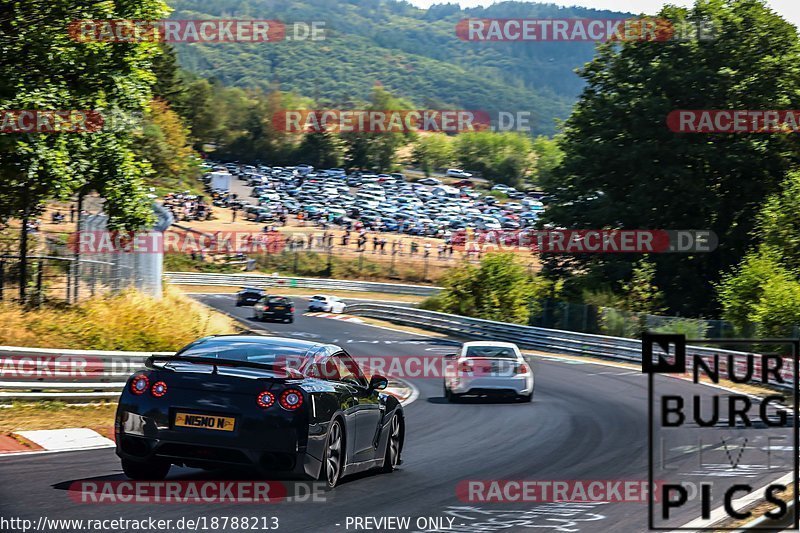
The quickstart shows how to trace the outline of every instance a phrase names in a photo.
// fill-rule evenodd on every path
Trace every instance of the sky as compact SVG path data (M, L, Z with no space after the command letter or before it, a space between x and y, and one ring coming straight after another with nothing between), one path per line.
M635 13L656 14L664 4L670 4L688 7L694 3L692 0L672 0L668 1L660 0L536 0L542 3L551 3L562 6L571 6L575 5L593 8ZM787 20L800 27L800 0L767 0L768 5ZM422 7L428 7L433 4L452 3L458 3L463 7L474 7L480 5L488 5L496 2L490 0L409 0L412 4Z

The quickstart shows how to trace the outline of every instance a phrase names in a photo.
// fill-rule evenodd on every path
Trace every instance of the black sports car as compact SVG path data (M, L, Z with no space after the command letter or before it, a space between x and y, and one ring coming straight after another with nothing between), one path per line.
M277 320L292 323L294 320L294 303L288 298L283 296L273 295L267 295L258 300L254 306L253 318L260 321Z
M164 479L172 464L201 468L240 467L265 474L276 473L305 476L324 481L332 488L343 476L377 467L389 473L401 462L405 428L402 406L394 396L379 392L389 384L386 378L374 374L368 381L354 360L339 346L282 338L247 335L227 335L201 338L171 356L151 356L146 362L146 368L130 377L120 399L115 421L116 449L126 476L135 479Z
M236 306L252 306L262 297L266 295L266 291L262 289L246 287L236 293Z

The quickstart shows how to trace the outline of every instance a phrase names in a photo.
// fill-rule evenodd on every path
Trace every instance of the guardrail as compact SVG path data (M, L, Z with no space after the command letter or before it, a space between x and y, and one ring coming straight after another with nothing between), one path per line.
M441 291L440 287L420 285L413 285L347 280L294 277L284 277L264 275L177 272L165 272L164 279L167 283L177 285L203 285L241 287L245 286L262 287L272 287L307 288L317 290L340 290L362 292L374 292L392 294L403 294L423 296L431 296Z
M122 390L129 375L143 367L144 360L155 353L169 355L163 352L135 352L52 349L9 347L0 347L0 400L36 400L40 399L77 400L87 400L117 398Z
M88 398L115 397L123 387L126 377L142 366L144 359L152 353L62 350L6 347L0 347L0 399ZM347 306L348 313L436 331L468 339L487 339L517 343L519 347L557 354L585 356L598 356L613 360L637 363L641 362L641 340L540 328L459 316L414 308L372 303L354 303ZM687 346L687 354L707 357L730 355L734 365L744 364L747 353L706 347ZM791 361L787 360L784 372L787 387L791 387Z
M372 303L354 303L347 306L346 313L385 320L399 324L418 327L469 339L482 339L512 342L523 348L558 354L585 356L598 356L619 361L641 363L642 340L541 328L473 318L419 309ZM730 355L739 375L744 373L739 371L740 365L745 365L747 353L723 349L694 346L687 346L687 362L691 365L693 355L706 357L723 356L719 366L727 364L726 358ZM791 388L791 376L793 361L785 358L785 388Z

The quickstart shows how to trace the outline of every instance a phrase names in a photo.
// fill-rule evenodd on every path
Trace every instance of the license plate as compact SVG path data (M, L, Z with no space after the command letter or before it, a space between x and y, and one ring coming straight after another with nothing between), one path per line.
M285 308L285 306L277 306L273 308L276 310L284 310Z
M208 415L184 413L177 413L175 419L175 426L184 427L206 429L222 431L234 431L236 419L232 417L224 417L212 415Z

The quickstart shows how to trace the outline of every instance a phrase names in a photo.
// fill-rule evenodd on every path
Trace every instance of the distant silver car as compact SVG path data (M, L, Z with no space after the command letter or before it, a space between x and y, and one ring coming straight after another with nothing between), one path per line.
M517 346L511 343L488 341L465 342L459 353L446 356L444 387L445 398L452 402L465 395L506 395L515 397L522 401L531 402L534 390L534 375L532 366L527 362Z
M322 295L313 295L309 301L308 311L311 312L319 311L333 313L341 313L345 311L346 304L337 297L336 296Z

